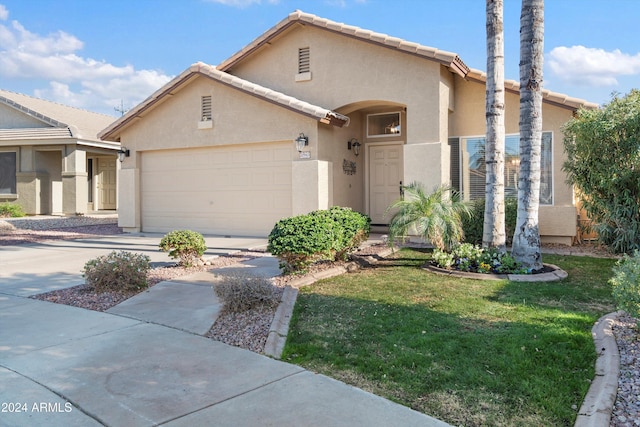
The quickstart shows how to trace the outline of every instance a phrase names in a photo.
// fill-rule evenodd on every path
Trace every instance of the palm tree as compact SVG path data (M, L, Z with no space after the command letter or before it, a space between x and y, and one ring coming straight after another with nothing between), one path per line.
M540 187L540 176L542 121L543 42L544 36L544 0L523 0L521 15L520 60L520 172L518 184L518 210L512 250L512 256L526 267L535 270L542 268L538 215Z
M442 185L435 188L431 194L426 193L422 184L413 183L405 187L404 198L397 201L388 208L387 212L396 211L390 220L389 229L389 243L392 244L398 238L405 238L411 230L430 242L436 247L442 250L449 250L464 238L461 219L463 215L470 215L470 210L467 204L461 200L460 195L449 186Z
M486 130L485 153L486 170L485 211L483 229L483 247L494 247L503 253L506 249L505 219L504 200L505 114L504 73L504 41L503 18L503 0L486 0L487 69L486 98Z

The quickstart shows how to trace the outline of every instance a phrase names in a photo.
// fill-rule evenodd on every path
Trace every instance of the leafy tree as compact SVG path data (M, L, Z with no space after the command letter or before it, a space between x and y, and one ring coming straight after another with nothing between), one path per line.
M518 185L518 212L511 255L527 269L538 270L542 268L542 262L538 215L539 208L542 120L543 47L544 33L544 0L523 0L521 13L520 48L520 170Z
M502 252L506 249L504 198L505 122L504 56L503 0L486 0L487 73L486 102L486 140L485 144L486 164L486 181L483 235L482 241L483 247L495 248Z
M640 247L640 90L634 89L624 97L614 96L610 102L598 109L592 110L581 109L564 127L564 145L568 160L563 165L563 169L567 174L569 183L573 184L581 195L583 208L594 223L600 241L618 253L631 253Z
M391 245L398 238L403 238L413 231L430 242L436 247L442 250L449 250L464 238L464 233L462 227L462 216L470 213L468 205L462 201L460 195L450 187L442 185L435 188L431 194L426 193L422 184L414 183L404 187L405 195L403 199L397 201L388 208L387 212L397 210L390 220L389 227L389 241Z

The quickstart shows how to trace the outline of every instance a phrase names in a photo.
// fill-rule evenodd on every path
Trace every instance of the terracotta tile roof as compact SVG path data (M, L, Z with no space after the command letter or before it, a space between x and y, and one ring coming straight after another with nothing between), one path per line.
M227 71L251 53L267 43L273 38L287 29L297 24L308 25L356 38L361 40L426 58L440 63L446 66L453 72L465 78L470 68L461 60L457 54L418 44L384 34L341 23L296 10L241 50L217 66L218 70Z
M309 25L387 47L391 48L439 62L463 78L486 83L486 74L482 71L469 68L457 54L418 44L384 34L333 21L297 10L229 58L217 66L218 70L227 71L250 54L269 42L275 37L296 24ZM597 108L598 105L587 101L543 89L544 101L568 108L576 109L581 107L588 108ZM507 90L519 91L519 83L509 79L505 84Z
M350 122L348 117L325 108L317 106L282 93L248 81L219 70L215 67L199 62L192 65L186 70L153 94L140 104L130 110L126 114L99 133L99 137L105 140L113 140L118 138L119 132L133 120L151 108L165 96L176 92L191 79L198 76L207 77L251 95L315 119L323 123L330 124L341 127Z
M76 108L37 98L0 89L0 103L20 111L36 119L49 126L49 128L11 129L2 131L5 136L11 134L17 137L22 132L24 139L36 139L34 135L39 134L43 137L48 134L50 138L59 138L64 135L68 138L76 138L91 141L99 141L97 133L116 119L113 117ZM52 128L59 128L62 130L56 130Z
M561 93L553 92L543 88L542 92L543 96L543 102L566 108L577 110L577 109L582 108L593 109L598 108L598 104L586 101L586 100L571 97ZM470 69L466 79L473 80L486 84L487 76L485 72L475 69ZM514 80L505 80L505 90L508 91L519 93L520 83Z

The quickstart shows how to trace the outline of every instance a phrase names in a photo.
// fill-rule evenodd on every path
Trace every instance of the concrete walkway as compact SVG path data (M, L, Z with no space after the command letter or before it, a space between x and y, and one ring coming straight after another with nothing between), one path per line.
M0 248L0 400L8 411L0 413L0 425L13 426L151 426L155 425L184 426L202 425L237 426L448 426L443 422L322 375L315 374L298 367L202 337L216 318L218 305L210 285L211 273L201 273L162 283L103 313L25 298L30 295L83 283L79 272L87 260L117 248L146 253L158 264L171 261L156 249L161 236L142 236L120 236L98 239L53 242ZM259 247L267 243L262 239L206 238L211 255ZM268 257L246 263L243 268L261 275L271 274L278 269L274 259Z

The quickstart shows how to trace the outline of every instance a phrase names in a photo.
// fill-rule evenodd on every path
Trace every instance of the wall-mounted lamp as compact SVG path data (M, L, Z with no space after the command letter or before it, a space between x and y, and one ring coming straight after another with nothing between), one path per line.
M298 137L295 140L295 145L298 152L302 152L302 151L306 145L307 147L309 143L308 137L303 134L305 133L300 133Z
M348 142L347 144L348 150L352 150L352 148L355 155L356 156L360 155L359 154L359 151L361 144L356 138L351 138Z
M124 161L125 157L129 157L130 155L130 150L125 147L121 147L117 152L119 161L122 162Z

